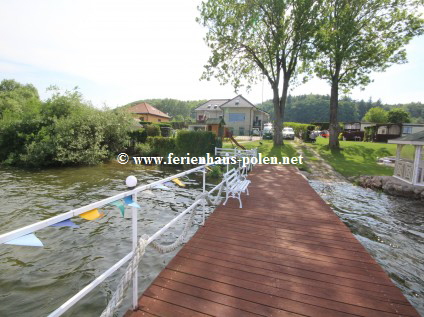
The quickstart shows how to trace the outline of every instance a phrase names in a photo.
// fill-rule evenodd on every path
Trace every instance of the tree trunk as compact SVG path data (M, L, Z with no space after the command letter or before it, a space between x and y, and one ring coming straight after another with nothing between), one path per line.
M280 100L278 87L273 87L273 101L275 118L274 123L274 137L273 135L274 146L280 145L284 144L282 142L282 116Z
M275 114L274 124L273 129L274 127L274 145L281 145L282 140L281 133L281 112L280 101L280 97L278 93L278 87L272 87L273 95L272 102L274 105L274 116Z
M340 149L338 137L339 132L338 115L338 98L339 82L339 78L340 68L336 68L335 75L333 76L331 88L330 107L330 133L329 148L332 150L338 150Z
M289 85L289 76L285 74L284 77L283 85L282 96L280 100L280 107L281 111L282 125L280 129L281 134L284 126L284 122L285 108L287 100L288 91ZM282 143L284 146L284 140L282 136Z
M285 108L288 92L289 83L289 79L285 78L283 84L281 100L279 96L278 88L276 89L273 88L273 100L274 108L276 119L275 118L274 137L274 145L284 145L284 141L282 137L282 133L284 118Z

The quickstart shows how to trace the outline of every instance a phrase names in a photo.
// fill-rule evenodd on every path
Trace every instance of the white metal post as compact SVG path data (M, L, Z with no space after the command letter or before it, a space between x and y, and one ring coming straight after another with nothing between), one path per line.
M421 146L417 145L415 145L415 153L413 165L413 172L412 185L416 185L418 182L418 171L420 163L421 155Z
M229 161L227 162L228 164L226 164L226 171L228 174L229 168ZM230 156L228 152L227 151L226 155L229 159L229 155Z
M138 243L138 238L137 225L138 221L137 216L137 208L134 206L132 206L132 243L133 251L134 253ZM133 276L133 284L132 291L133 289L132 304L133 310L135 310L138 306L138 270L136 270ZM137 203L137 193L132 194L133 202Z
M203 170L203 195L205 194L206 190L206 166ZM203 216L202 225L206 224L205 223L205 215L206 209L205 205L205 201L204 199L202 203L203 207Z

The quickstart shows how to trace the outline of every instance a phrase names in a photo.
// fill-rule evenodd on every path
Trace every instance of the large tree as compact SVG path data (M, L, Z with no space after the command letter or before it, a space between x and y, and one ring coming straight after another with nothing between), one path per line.
M283 144L281 133L285 107L289 85L295 78L300 69L299 64L307 60L311 50L310 41L316 31L316 19L321 0L210 0L202 2L199 8L200 12L199 23L208 28L207 34L205 39L212 52L205 69L202 78L209 79L214 75L222 84L231 83L236 90L245 83L251 85L264 75L272 88L275 119L274 145Z
M388 121L391 123L407 123L411 122L410 115L405 109L401 108L392 108L388 113L387 118L388 116Z
M322 27L316 38L316 45L320 54L315 63L317 75L321 78L328 80L331 85L330 114L330 148L339 149L338 134L338 119L337 121L339 88L347 90L357 86L365 87L370 81L369 74L373 71L383 71L393 63L406 63L406 56L404 46L410 41L413 36L423 33L423 21L417 13L416 8L417 4L410 0L325 0L319 18L322 22Z
M388 112L382 108L378 107L374 107L370 109L369 109L367 113L365 115L363 119L365 122L378 123L387 123L388 121Z
M25 116L32 116L39 110L41 103L37 89L33 85L29 84L24 85L19 83L12 79L5 79L0 82L0 119L7 117L13 117L13 118Z

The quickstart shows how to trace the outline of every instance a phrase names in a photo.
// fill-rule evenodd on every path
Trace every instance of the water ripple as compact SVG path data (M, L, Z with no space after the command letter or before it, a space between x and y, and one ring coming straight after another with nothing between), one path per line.
M312 186L330 206L355 235L368 251L384 269L393 281L403 292L408 299L423 316L424 314L424 250L423 246L424 238L423 224L424 220L424 205L421 201L409 200L405 198L391 196L345 183L326 183L318 181L310 181Z

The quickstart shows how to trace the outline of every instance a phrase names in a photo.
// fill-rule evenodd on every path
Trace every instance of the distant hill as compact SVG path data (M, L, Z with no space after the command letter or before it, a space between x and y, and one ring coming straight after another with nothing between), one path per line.
M145 102L150 104L165 113L174 118L178 121L186 120L190 118L194 118L194 109L199 105L207 101L208 100L202 100L184 101L173 99L165 98L167 99L147 99L135 101L128 104L122 107L128 107L136 104L141 102Z
M318 122L329 122L329 110L330 96L326 95L308 94L310 95L288 96L284 121L289 122L299 122L303 123ZM383 104L381 100L373 101L370 99L367 101L362 100L358 101L348 97L344 97L339 102L339 114L338 118L340 122L350 122L361 121L367 111L373 107L380 107L386 110L396 107L403 108L410 113L412 122L417 123L424 123L424 104L419 102L404 104ZM272 100L268 100L261 104L256 104L257 107L266 111L271 114L271 119L274 119L274 113Z
M308 94L310 95L288 96L284 121L289 122L299 122L303 123L318 122L329 122L329 109L330 95ZM412 122L417 123L424 123L424 104L419 102L404 104L383 104L380 100L374 101L370 98L368 101L360 100L359 101L348 97L343 97L339 102L339 122L350 122L361 121L367 111L373 107L380 107L389 110L395 107L399 107L403 108L410 113ZM127 107L142 102L146 102L171 116L174 120L179 121L195 119L194 108L208 100L198 100L184 101L166 98L167 99L149 99L134 101L122 107ZM274 113L272 100L268 100L261 104L256 104L257 107L270 113L272 121L274 118Z

